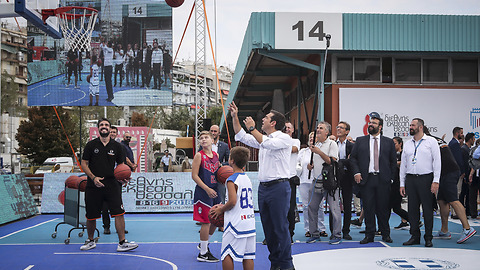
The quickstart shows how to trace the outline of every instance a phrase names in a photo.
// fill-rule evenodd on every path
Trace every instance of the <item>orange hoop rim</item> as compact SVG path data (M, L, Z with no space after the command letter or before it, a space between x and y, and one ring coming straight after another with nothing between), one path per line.
M89 7L71 6L67 6L65 7L61 7L54 9L42 9L42 19L44 23L45 23L49 16L56 16L59 14L65 14L65 18L68 20L76 19L82 17L89 17L96 13L98 13L98 10ZM79 14L73 14L67 13L74 9L85 10L92 12L91 13Z

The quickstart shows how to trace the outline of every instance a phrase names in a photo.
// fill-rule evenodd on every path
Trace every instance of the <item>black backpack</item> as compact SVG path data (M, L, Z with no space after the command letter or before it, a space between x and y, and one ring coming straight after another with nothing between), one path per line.
M322 176L323 188L327 191L329 195L334 196L335 192L339 187L339 183L337 177L338 167L338 163L334 159L330 157L331 161L331 164L324 163L323 165L322 172Z

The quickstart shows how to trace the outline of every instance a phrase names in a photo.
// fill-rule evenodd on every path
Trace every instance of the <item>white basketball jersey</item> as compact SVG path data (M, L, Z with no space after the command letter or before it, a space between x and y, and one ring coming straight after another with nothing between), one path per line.
M227 183L231 180L237 187L237 200L235 206L224 214L224 227L225 233L229 232L239 238L247 237L255 235L255 218L253 202L253 193L251 181L245 173L235 173L227 179ZM226 184L227 188L226 201L228 201L228 184Z
M99 84L99 66L97 64L93 64L92 67L92 77L90 79L90 84L93 86L98 86Z

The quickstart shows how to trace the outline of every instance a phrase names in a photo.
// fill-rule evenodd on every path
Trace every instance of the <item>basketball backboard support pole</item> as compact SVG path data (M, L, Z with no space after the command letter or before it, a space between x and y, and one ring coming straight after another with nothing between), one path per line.
M54 16L48 18L44 24L42 18L41 9L54 9L59 7L59 0L15 0L15 7L14 11L18 14L23 17L46 33L56 39L61 39L62 35L60 31L58 22L56 17Z

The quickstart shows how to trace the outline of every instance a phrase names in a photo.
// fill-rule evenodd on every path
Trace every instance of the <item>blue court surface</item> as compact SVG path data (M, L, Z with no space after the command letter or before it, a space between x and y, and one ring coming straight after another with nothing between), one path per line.
M64 224L59 226L56 238L51 237L57 224L63 221L63 215L41 215L0 226L0 269L83 269L197 269L221 269L221 263L197 262L199 235L199 228L192 219L192 214L126 214L127 240L139 243L139 248L130 252L115 252L118 240L114 227L111 235L104 235L101 220L97 221L97 226L100 230L100 238L96 248L88 251L80 251L80 247L86 238L86 233L79 238L80 230L73 230L69 244L64 243L68 233L72 226ZM399 217L393 214L390 221L393 244L381 243L381 237L376 237L375 242L364 245L358 243L365 236L359 232L363 229L352 226L351 231L352 241L344 241L338 245L328 245L328 238L322 238L320 243L306 244L303 227L303 222L297 223L292 250L296 270L312 269L480 269L480 233L463 244L455 244L461 233L461 226L458 220L449 222L449 228L452 233L452 239L448 240L434 239L434 248L424 248L422 239L421 245L403 248L402 243L409 239L409 232L405 230L396 230L392 229L401 221ZM261 244L263 237L263 232L258 214L256 214L257 242L255 269L270 269L267 247ZM220 258L221 232L216 231L210 241L210 251L216 256ZM480 220L468 220L476 230L480 230ZM434 222L434 232L440 228L440 220L437 215ZM241 264L237 263L235 269L242 269ZM324 218L328 224L328 215Z
M64 74L62 74L28 86L28 106L88 106L90 101L89 92L89 83L86 82L87 73L82 73L82 81L77 81L77 88L74 84L74 75L71 76L70 85L66 86L67 82ZM172 105L173 97L172 87L168 79L168 86L162 85L160 89L152 89L153 85L153 77L150 83L150 87L141 87L137 86L131 87L125 85L125 78L121 87L118 81L118 86L113 86L114 80L112 76L112 82L114 98L111 102L106 100L107 96L105 81L100 81L99 90L99 106L167 106ZM93 97L93 104L95 104L95 97ZM119 81L119 76L116 77ZM141 84L141 80L138 82Z

